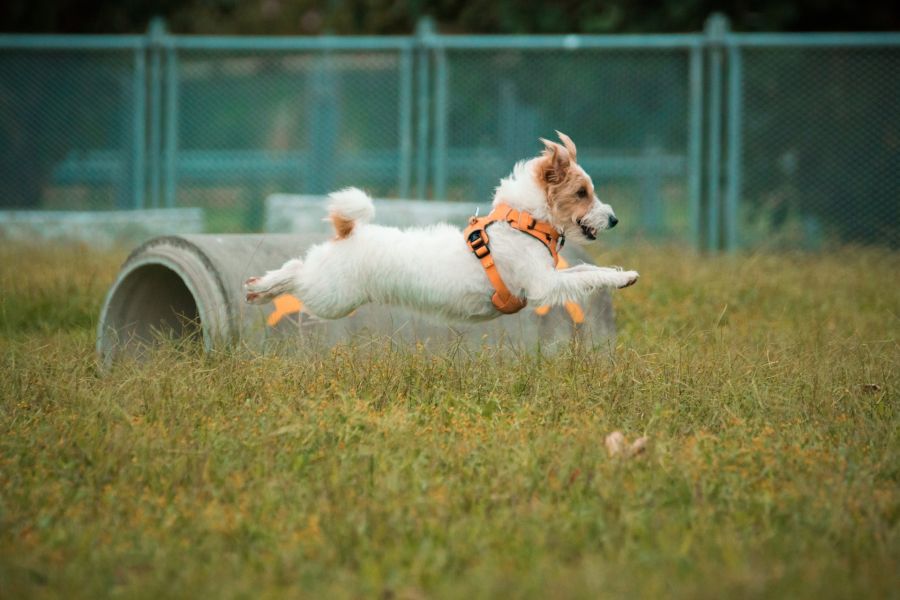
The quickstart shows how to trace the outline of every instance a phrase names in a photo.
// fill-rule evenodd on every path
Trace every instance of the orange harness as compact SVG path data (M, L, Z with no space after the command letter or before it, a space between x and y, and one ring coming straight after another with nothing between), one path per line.
M527 301L512 294L501 278L490 252L489 240L486 229L495 222L506 222L513 228L536 238L546 246L556 265L561 261L558 252L565 240L550 223L536 220L529 212L516 210L505 204L499 204L485 217L471 217L468 227L463 231L467 244L481 263L495 291L492 297L492 302L497 310L505 314L516 313L526 306Z

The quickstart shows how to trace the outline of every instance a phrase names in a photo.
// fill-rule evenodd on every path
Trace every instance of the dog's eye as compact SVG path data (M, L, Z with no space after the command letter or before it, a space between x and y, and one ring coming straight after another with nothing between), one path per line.
M586 188L582 187L577 191L577 195L578 197L582 198L586 197L587 193Z

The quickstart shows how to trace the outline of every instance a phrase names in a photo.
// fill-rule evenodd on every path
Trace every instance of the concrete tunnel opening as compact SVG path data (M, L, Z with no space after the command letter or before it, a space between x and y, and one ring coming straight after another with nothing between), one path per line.
M136 268L121 279L109 298L101 339L101 353L110 356L138 356L144 350L158 344L161 340L168 340L178 343L202 343L202 328L197 301L182 278L175 271L162 264L146 264Z

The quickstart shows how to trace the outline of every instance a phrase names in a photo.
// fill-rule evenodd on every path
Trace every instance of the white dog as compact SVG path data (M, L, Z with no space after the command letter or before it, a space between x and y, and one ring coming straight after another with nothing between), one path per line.
M295 294L303 303L304 310L319 318L338 319L369 302L398 305L456 321L478 321L492 319L502 314L492 299L498 288L488 276L485 261L479 259L459 228L444 224L403 230L370 224L375 212L372 200L359 189L349 188L330 194L328 210L336 232L336 239L311 247L303 259L291 259L278 269L245 281L246 298L249 303L264 303L283 293ZM494 195L493 205L511 207L515 214L529 213L534 222L557 232L562 240L593 241L599 231L614 227L618 221L612 209L596 197L591 179L576 162L576 147L569 137L557 132L564 145L541 139L545 146L542 156L516 164L511 175L501 181ZM637 282L638 272L586 265L555 269L556 249L505 221L496 221L489 227L489 254L507 288L524 307L523 298L540 305L559 305L603 288L624 288Z

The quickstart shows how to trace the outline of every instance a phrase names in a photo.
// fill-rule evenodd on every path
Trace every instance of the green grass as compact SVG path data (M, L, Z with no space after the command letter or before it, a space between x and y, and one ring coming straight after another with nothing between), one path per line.
M898 255L867 249L819 255L789 254L702 258L680 248L624 248L603 259L641 270L641 283L614 296L620 332L613 355L576 348L551 356L459 352L436 356L396 347L379 354L345 346L323 356L199 355L189 349L163 348L145 364L126 364L101 377L94 354L94 326L103 294L123 256L70 248L5 247L0 254L0 597L362 597L729 597L888 597L900 590L900 438L897 397L900 381ZM607 458L602 439L615 429L652 438L648 454L630 461Z

